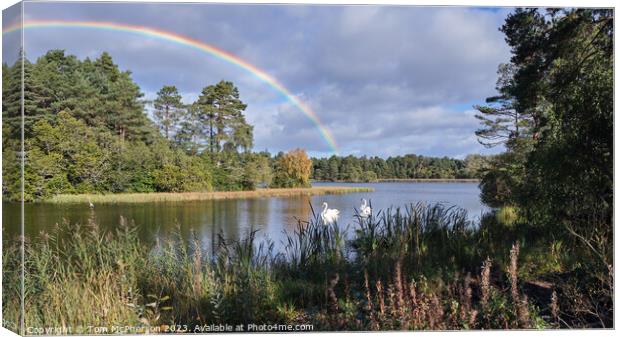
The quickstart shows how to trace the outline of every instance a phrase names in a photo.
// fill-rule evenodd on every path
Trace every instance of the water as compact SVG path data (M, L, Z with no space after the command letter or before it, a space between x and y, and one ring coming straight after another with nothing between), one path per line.
M315 183L316 186L342 185L370 187L374 188L374 192L333 195L306 196L236 200L218 200L183 202L133 204L100 204L95 206L94 216L101 229L112 229L117 228L121 215L138 226L139 237L151 243L158 237L163 238L179 228L183 235L189 236L192 231L208 245L221 233L228 239L240 239L251 230L259 230L257 236L261 238L270 237L277 247L284 236L282 232L291 232L297 227L296 219L307 220L311 213L310 202L316 212L320 212L322 203L327 202L330 208L339 209L341 217L339 223L344 226L353 222L354 208L359 208L362 197L372 201L373 212L392 206L403 206L411 202L441 203L466 209L471 220L478 218L486 209L479 200L479 190L476 183L408 183L396 182L392 183L345 184L339 183ZM54 204L36 203L25 205L25 232L27 237L35 238L43 231L50 232L57 223L61 223L65 220L71 223L85 223L92 214L87 204L60 205ZM3 236L13 238L19 234L19 221L20 203L3 203Z

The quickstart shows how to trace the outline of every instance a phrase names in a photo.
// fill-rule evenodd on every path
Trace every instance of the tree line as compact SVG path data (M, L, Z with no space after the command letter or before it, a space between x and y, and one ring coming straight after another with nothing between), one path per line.
M466 178L475 179L480 178L491 157L476 154L467 156L464 160L446 157L431 157L408 154L409 155L390 157L386 159L379 157L332 156L328 158L313 158L313 167L312 178L316 180L327 181L370 182L382 179L457 179Z

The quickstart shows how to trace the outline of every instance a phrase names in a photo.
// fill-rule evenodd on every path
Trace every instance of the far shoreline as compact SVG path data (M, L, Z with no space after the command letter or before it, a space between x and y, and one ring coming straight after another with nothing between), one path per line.
M467 178L425 178L405 179L401 179L398 178L394 179L379 179L375 181L370 181L366 182L360 181L334 181L320 180L312 181L312 183L342 183L346 184L367 183L385 183L398 182L421 183L479 183L481 179Z
M211 200L242 199L252 199L268 197L281 197L306 196L370 192L374 191L374 188L362 187L338 186L314 186L309 188L266 188L249 191L225 191L203 192L164 192L142 193L87 194L60 194L44 200L36 202L41 203L68 204L87 203L91 202L95 204L138 203L167 202Z

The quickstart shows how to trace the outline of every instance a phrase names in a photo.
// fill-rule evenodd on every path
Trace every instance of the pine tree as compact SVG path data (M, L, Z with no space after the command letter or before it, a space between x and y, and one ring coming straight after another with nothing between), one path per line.
M159 127L164 133L165 138L171 141L171 131L174 132L177 128L180 121L184 106L182 102L182 98L175 86L164 86L158 91L157 96L153 103L154 109L154 116Z
M496 88L500 93L500 95L487 98L485 106L477 105L474 108L481 112L475 116L481 123L484 126L475 133L480 143L489 148L504 144L510 147L514 147L516 141L530 135L529 133L532 126L532 118L530 113L515 103L513 94L514 86L512 83L515 70L513 65L503 64L499 66L498 73L499 77Z
M221 81L217 84L204 88L196 103L199 109L200 114L200 118L203 124L203 133L208 139L208 148L210 153L214 154L220 152L225 144L227 149L232 150L241 147L247 150L252 146L252 140L253 136L252 127L247 124L243 112L247 106L239 99L239 92L232 82L226 81Z
M203 127L200 114L200 109L196 103L186 106L180 117L179 128L174 137L174 141L176 145L190 155L198 155L203 148L203 143L202 139L203 131Z

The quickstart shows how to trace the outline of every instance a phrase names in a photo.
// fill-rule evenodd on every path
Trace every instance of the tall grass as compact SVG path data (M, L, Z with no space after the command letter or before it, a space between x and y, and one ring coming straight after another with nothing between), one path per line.
M29 240L26 246L26 327L73 327L72 333L94 333L83 329L88 326L133 325L163 332L192 332L197 325L216 323L314 324L318 330L356 330L526 328L557 327L562 319L561 294L555 292L542 302L530 299L522 280L524 255L531 249L519 236L485 223L477 224L470 221L463 210L439 205L412 204L402 208L392 208L377 212L368 218L358 217L349 229L341 224L325 225L314 211L307 222L299 221L296 231L289 234L282 250L277 252L268 240L259 243L254 232L249 232L240 241L228 241L219 235L215 249L205 249L203 242L194 235L183 237L178 231L168 239L151 244L140 242L134 225L121 217L117 231L102 232L93 219L82 225L64 223L52 232ZM18 297L9 295L18 287L19 254L14 254L17 244L7 241L3 252L4 302L3 314L7 322L19 322ZM508 243L501 247L498 234Z
M373 188L361 187L331 186L317 186L309 188L268 188L249 191L229 191L207 192L151 193L127 193L105 194L64 194L56 195L45 201L47 202L63 204L72 203L83 203L87 204L90 200L93 204L123 203L167 202L184 201L209 200L230 199L241 199L271 197L285 197L306 195L340 194L362 192L371 192Z

